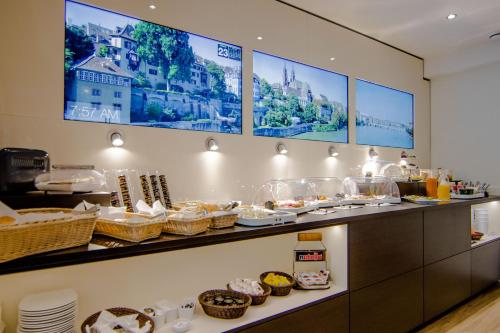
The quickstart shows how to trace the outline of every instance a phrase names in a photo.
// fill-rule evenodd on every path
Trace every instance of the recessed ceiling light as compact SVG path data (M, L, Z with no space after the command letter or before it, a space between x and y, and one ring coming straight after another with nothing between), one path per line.
M258 36L257 39L259 40L263 40L263 37L262 36Z
M450 13L447 17L448 20L452 20L457 18L458 15L454 13Z
M330 60L330 61L334 61L335 59L335 57L331 57Z
M156 9L156 6L153 4L151 4L150 6L149 4L149 8L152 10Z

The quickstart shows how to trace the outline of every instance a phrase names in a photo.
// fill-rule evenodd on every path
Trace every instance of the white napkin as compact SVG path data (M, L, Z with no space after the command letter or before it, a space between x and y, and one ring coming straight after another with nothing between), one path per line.
M151 327L151 323L149 321L141 328L139 327L140 323L137 319L137 314L130 315L118 317L114 315L108 311L104 310L100 314L95 323L90 327L87 325L85 329L87 333L114 333L113 327L118 325L122 327L129 332L134 333L145 333L149 331Z
M101 207L100 213L102 218L111 219L115 219L117 218L122 219L125 217L126 207Z
M74 214L91 213L99 211L100 207L99 205L94 205L84 200L72 209Z
M150 215L151 217L155 217L160 215L166 213L167 211L163 206L159 200L157 200L154 202L152 207L151 207L143 201L139 200L136 204L136 208L139 214Z
M0 216L9 216L15 218L16 220L20 218L20 216L17 212L6 205L2 202L0 200Z

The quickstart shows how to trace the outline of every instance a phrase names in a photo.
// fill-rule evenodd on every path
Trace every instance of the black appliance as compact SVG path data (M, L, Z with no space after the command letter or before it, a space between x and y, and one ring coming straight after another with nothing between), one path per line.
M19 193L36 190L34 180L40 174L49 170L50 166L49 156L47 152L41 150L18 148L4 148L0 150L0 192L9 193Z

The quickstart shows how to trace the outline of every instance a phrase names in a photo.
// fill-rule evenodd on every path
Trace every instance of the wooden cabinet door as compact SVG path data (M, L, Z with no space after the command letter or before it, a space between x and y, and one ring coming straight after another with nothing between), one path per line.
M471 251L471 290L473 294L478 292L497 282L500 277L500 240L474 248Z
M327 300L323 302L298 310L282 316L242 330L238 330L239 332L250 333L275 333L279 332L294 333L349 333L349 295L345 294L336 298Z
M471 295L471 253L468 251L452 257L451 257L424 267L424 320L426 321L431 319L467 298Z
M414 328L423 322L423 272L421 268L353 292L351 293L350 310L350 321L351 333L363 333L376 332L393 333L406 332Z
M471 210L470 206L463 206L461 207L442 207L438 209L429 210L424 212L424 264L429 264L455 255L470 249Z
M394 276L420 268L423 264L423 212L415 212L402 215L392 215L380 218L352 222L349 226L349 262L350 290L356 290Z

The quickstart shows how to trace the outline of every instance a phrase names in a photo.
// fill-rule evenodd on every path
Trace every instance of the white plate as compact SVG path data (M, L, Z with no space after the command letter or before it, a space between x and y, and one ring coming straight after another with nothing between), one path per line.
M66 311L71 309L75 309L76 307L76 303L72 303L74 304L70 304L56 308L48 310L38 311L31 311L19 310L19 315L26 316L41 316L55 314Z
M72 289L63 289L65 290L60 290L41 293L29 295L23 298L19 304L19 310L26 311L37 311L35 312L50 310L65 306L77 301L77 296L76 292Z
M72 322L68 324L67 325L47 330L38 330L34 331L22 329L21 327L18 327L18 332L21 333L57 333L74 332L75 330L75 324L76 323Z
M309 204L302 207L295 208L293 207L275 207L275 210L277 211L292 212L290 213L300 214L315 210L316 208L317 210L318 206L317 204Z
M339 200L317 200L316 202L319 208L326 208L335 206L339 204Z
M386 199L347 199L342 201L342 204L346 205L355 204L359 205L372 204L391 203L396 204L401 203L401 198L390 198Z
M451 199L461 199L465 200L470 199L482 198L485 196L484 193L477 193L468 195L464 194L459 194L451 193Z
M25 327L40 326L47 326L56 325L60 323L76 317L76 313L72 313L62 317L60 317L51 319L34 321L21 321L19 322L19 326Z
M60 328L63 328L71 324L75 325L76 318L70 318L66 320L66 321L47 326L34 326L26 327L21 325L19 326L21 330L28 332L36 332L45 331L56 330Z
M247 226L264 226L282 224L286 223L293 222L297 219L297 214L283 211L276 211L276 213L268 217L262 218L239 218L236 224Z

